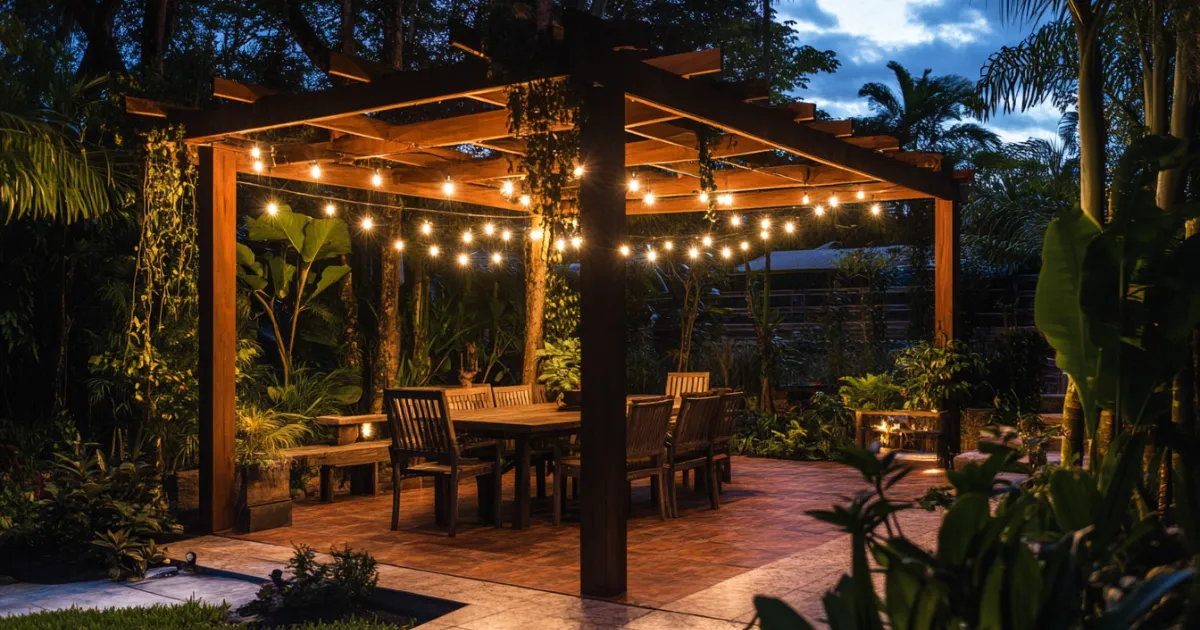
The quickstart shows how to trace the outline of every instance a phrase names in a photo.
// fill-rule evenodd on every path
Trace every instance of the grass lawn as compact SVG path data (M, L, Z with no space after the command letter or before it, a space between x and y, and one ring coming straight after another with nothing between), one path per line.
M86 610L75 608L37 613L0 619L0 630L157 630L163 628L191 630L240 627L251 628L262 627L257 625L239 626L229 623L227 607L222 605L213 605L193 601L177 605L157 605L150 607L98 610ZM368 619L355 619L332 622L314 622L289 627L298 630L397 630L403 627Z

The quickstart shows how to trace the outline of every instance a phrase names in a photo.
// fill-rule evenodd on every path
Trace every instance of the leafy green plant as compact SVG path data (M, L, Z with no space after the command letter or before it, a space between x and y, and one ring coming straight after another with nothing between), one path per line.
M131 535L129 530L102 532L91 544L98 548L104 555L109 568L109 577L113 580L139 579L144 576L147 568L164 563L167 559L166 550L157 546L153 539L141 540Z
M967 350L959 341L947 341L941 344L919 342L895 354L897 375L904 389L906 398L905 408L928 410L943 409L964 399L982 381L983 363L980 356Z
M544 348L538 351L537 356L542 359L541 374L538 378L538 382L546 385L549 390L560 395L564 392L577 390L580 386L581 347L578 338L569 338L555 342L547 341Z
M288 623L303 619L336 619L363 608L368 598L375 590L378 580L377 562L367 553L352 551L348 546L342 549L330 548L330 562L318 562L314 549L304 545L297 545L288 566L292 579L284 580L278 571L272 575L272 583L264 586L260 592L256 603L251 606L253 610L264 614L274 623Z
M259 218L247 218L249 241L276 244L281 248L278 253L268 252L260 260L249 246L239 243L237 247L238 278L262 308L259 314L269 321L282 365L284 386L290 385L293 368L293 355L297 333L302 314L313 308L314 302L320 295L346 277L350 270L349 265L319 264L350 252L350 237L346 224L338 218L315 219L306 215L293 212L286 206L279 206L276 212Z
M794 408L782 413L748 410L738 419L730 447L739 454L774 458L808 460L830 460L839 450L852 443L854 428L854 414L836 398L819 392L802 412Z
M870 374L860 377L848 376L841 379L842 384L838 392L845 406L851 409L862 410L880 410L899 409L904 403L903 389L898 385L894 383L891 374Z
M303 416L278 412L272 409L264 409L250 404L239 408L237 416L235 451L235 460L237 464L250 467L261 467L279 464L284 458L283 451L300 445L306 437L313 433L311 427Z

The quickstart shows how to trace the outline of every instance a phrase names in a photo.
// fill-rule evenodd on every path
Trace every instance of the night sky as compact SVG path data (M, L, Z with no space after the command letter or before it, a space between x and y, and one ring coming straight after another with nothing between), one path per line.
M856 95L862 84L873 81L884 82L898 92L893 73L885 65L891 60L898 61L917 77L928 67L934 75L957 74L975 82L987 57L1002 46L1016 44L1032 30L1032 25L1001 19L998 0L777 0L775 7L779 21L793 20L802 43L836 51L842 66L834 75L816 75L808 90L796 95L813 102L836 118L870 115L867 103ZM1031 136L1054 137L1060 113L1048 103L1029 111L994 118L988 123L1006 142L1023 141Z

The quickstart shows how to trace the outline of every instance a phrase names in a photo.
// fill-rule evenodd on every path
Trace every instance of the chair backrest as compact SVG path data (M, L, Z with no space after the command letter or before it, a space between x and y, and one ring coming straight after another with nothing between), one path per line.
M643 459L663 454L674 401L670 396L657 399L638 400L631 403L627 418L627 460Z
M494 387L492 389L495 407L499 408L508 407L533 405L533 389L531 385L515 385L517 386Z
M731 438L734 432L737 418L745 408L745 396L743 391L732 391L721 394L721 404L722 410L720 415L712 427L711 441L716 445L724 444Z
M717 422L723 411L720 395L685 395L682 399L681 405L677 418L673 438L676 452L686 452L698 450L708 446L712 426Z
M532 391L532 398L533 404L540 404L549 402L548 397L547 389L545 385L540 383L535 383L531 385Z
M448 413L445 394L442 390L430 388L410 388L406 389L387 389L384 393L385 408L392 441L392 451L408 457L422 457L435 460L454 459L458 454L458 443Z
M708 390L710 376L709 372L676 372L678 373L667 373L666 391L664 392L669 396L680 396L684 394L702 392Z
M450 388L445 390L445 398L448 410L457 411L494 408L496 406L493 396L492 386L488 384L470 387Z

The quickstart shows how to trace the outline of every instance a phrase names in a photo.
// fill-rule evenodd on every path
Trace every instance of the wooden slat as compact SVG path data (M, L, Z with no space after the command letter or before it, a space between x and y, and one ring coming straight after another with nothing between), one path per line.
M334 51L329 51L329 67L327 71L329 74L360 82L368 83L389 73L396 72L393 68L370 60Z
M851 120L813 120L813 121L802 123L809 128L838 137L848 137L852 135L853 131L853 124Z
M271 89L239 82L221 77L213 77L213 95L219 98L247 103L253 103L266 96L276 93L276 91Z
M364 115L351 115L306 123L311 126L374 139L386 139L389 130L395 125ZM246 103L254 103L267 96L278 94L275 90L239 82L215 76L213 93L216 97Z
M362 157L382 157L426 147L451 146L504 138L509 135L507 110L497 110L403 125L392 125L385 130L388 137L382 140L359 137L343 137L332 140L331 149Z
M718 191L725 192L786 188L809 189L815 194L824 186L860 183L866 184L872 181L858 174L821 165L815 166L792 165L751 170L729 169L718 171L713 175ZM699 193L699 182L697 178L689 177L650 174L639 176L644 190L652 190L657 197L666 198L675 195L695 195ZM641 199L640 192L626 195L631 199Z
M861 136L844 138L844 141L853 145L878 151L893 151L899 149L899 140L895 137L883 135L873 135L871 136Z
M928 195L891 184L873 183L871 184L834 186L822 188L817 191L809 189L812 205L823 204L830 194L837 194L843 204L928 198ZM719 211L799 206L804 190L800 187L774 190L734 193L732 206L718 206ZM694 195L656 200L653 205L646 205L640 198L627 200L627 214L663 214L705 211L705 207ZM869 196L864 201L857 201L854 195L861 187Z
M722 50L718 47L704 49L699 51L682 53L651 58L642 61L647 64L686 78L707 74L722 72Z
M787 107L792 112L794 122L804 122L813 120L815 118L816 108L815 103L797 101L788 104Z
M161 102L143 98L130 96L125 96L125 111L129 114L161 118L166 118L171 107L170 105Z

